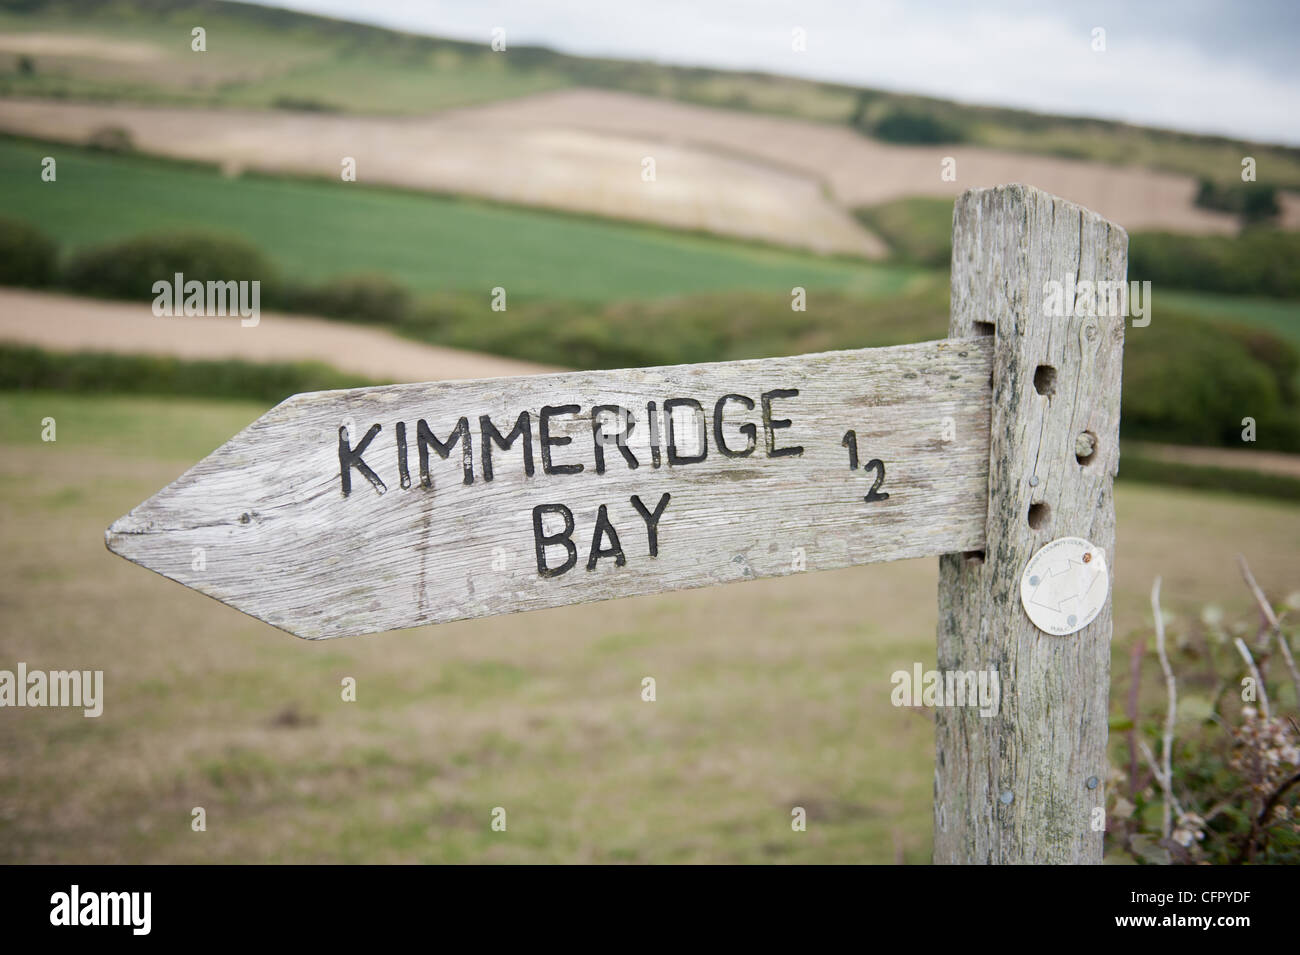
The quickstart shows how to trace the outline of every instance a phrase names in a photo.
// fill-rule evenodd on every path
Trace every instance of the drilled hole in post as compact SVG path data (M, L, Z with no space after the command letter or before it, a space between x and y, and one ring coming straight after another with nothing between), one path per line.
M983 564L985 560L985 552L982 550L976 550L974 551L968 551L963 553L963 557L966 563L972 565L976 565Z
M1088 466L1095 458L1095 453L1097 449L1097 437L1092 431L1085 431L1076 437L1075 449L1076 459L1081 466Z
M995 335L996 328L994 322L976 320L973 324L975 336L983 336L990 337Z
M1033 529L1038 530L1046 528L1050 519L1050 508L1045 502L1032 503L1029 509L1027 518L1029 526Z
M1034 387L1039 395L1049 396L1054 394L1056 389L1056 379L1057 373L1055 368L1049 365L1038 365L1034 374Z

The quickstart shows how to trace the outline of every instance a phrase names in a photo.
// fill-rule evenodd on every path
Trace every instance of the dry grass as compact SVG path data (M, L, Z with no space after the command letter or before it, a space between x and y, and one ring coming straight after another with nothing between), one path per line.
M157 108L98 104L0 100L0 129L33 137L83 143L98 129L109 125L127 130L135 147L146 153L216 163L233 173L246 169L309 174L339 181L343 156L355 158L358 182L478 196L502 201L634 220L832 253L882 257L886 247L825 195L818 178L741 154L730 154L644 137L482 117L472 110L414 119L275 112ZM643 159L655 160L654 181L643 181Z
M192 360L235 359L263 362L317 361L365 379L393 383L537 374L557 370L544 365L414 342L381 328L308 317L265 312L256 326L244 328L236 318L169 320L153 316L149 302L120 303L11 288L0 288L0 340L58 351L81 351L166 355Z
M0 52L47 56L84 57L118 63L146 63L155 64L167 60L162 51L153 44L106 37L81 36L58 33L30 32L15 34L0 34Z
M1202 448L1141 442L1131 442L1125 447L1135 455L1167 462L1230 469L1250 470L1291 477L1300 477L1300 455L1229 448Z
M891 672L934 659L936 561L922 560L568 608L319 644L292 638L110 555L102 547L102 528L258 414L256 405L10 394L0 401L0 520L7 540L0 577L0 667L103 668L107 701L97 721L70 710L0 709L0 858L7 862L572 861L893 861L896 833L909 863L929 860L932 736L927 719L889 705ZM1117 492L1120 524L1115 601L1117 643L1146 624L1146 591L1155 572L1165 575L1165 605L1195 604L1211 594L1239 597L1231 554L1246 551L1268 591L1294 587L1300 576L1300 508L1127 486ZM57 417L59 442L39 442L40 417ZM493 806L507 807L510 829L494 834L488 824ZM791 832L790 808L808 808L809 831ZM657 678L658 702L640 702L640 680ZM358 679L358 702L340 701L342 677ZM208 810L208 832L189 830L193 806Z
M457 113L514 128L576 128L613 136L635 136L742 155L825 181L834 198L844 207L867 206L909 196L955 197L967 189L1023 181L1081 204L1132 230L1160 229L1193 233L1231 233L1238 227L1234 217L1195 208L1196 181L1193 177L1139 168L958 145L898 146L867 139L844 126L698 106L616 92L576 89L549 93L477 107ZM940 178L941 159L950 156L956 159L956 181L946 182ZM1300 226L1300 202L1287 203L1287 227Z

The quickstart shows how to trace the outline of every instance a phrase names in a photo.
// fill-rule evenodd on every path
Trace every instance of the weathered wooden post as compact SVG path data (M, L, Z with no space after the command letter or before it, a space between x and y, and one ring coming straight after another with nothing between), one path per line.
M1030 187L1012 185L966 192L956 203L953 224L950 337L963 338L982 333L995 337L986 541L983 552L940 557L938 670L997 668L1002 678L1000 714L987 719L971 708L949 707L937 710L935 785L935 861L939 863L1100 863L1103 839L1093 810L1104 807L1111 617L1108 599L1091 625L1063 637L1038 630L1022 605L1019 579L1036 550L1061 537L1084 537L1103 551L1112 576L1115 529L1112 482L1118 466L1121 368L1125 309L1106 306L1126 279L1127 233L1086 209ZM1064 315L1049 314L1050 282L1064 289ZM1102 294L1090 299L1073 291L1089 280Z

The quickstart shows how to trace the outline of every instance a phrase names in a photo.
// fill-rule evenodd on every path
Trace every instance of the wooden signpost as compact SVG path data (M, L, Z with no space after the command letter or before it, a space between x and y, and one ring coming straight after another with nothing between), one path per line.
M1102 836L1088 822L1103 800L1110 621L1108 605L1091 624L1065 637L1038 631L1019 603L1020 574L1035 551L1054 539L1076 534L1112 556L1123 316L1045 316L1043 283L1076 279L1124 280L1126 235L1090 212L1025 186L967 192L955 210L950 339L913 345L749 361L396 386L297 395L280 404L106 531L113 552L303 638L338 637L546 607L918 556L941 556L939 668L999 670L1004 703L995 718L964 707L939 708L936 738L936 862L1099 862Z

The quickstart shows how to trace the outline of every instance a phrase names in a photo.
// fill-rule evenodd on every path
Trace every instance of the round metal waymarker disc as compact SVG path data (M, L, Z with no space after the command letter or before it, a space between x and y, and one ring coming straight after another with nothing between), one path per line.
M1021 576L1020 587L1022 605L1033 624L1047 634L1068 635L1081 630L1094 620L1105 604L1110 589L1105 552L1085 539L1077 537L1063 537L1050 542L1032 556Z

